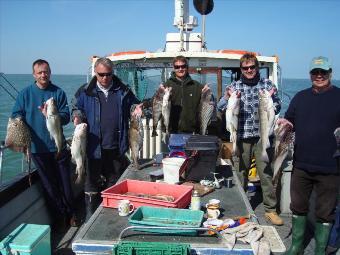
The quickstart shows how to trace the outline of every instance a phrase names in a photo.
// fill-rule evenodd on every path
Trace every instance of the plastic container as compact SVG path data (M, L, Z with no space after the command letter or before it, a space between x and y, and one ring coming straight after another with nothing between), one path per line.
M114 246L113 251L113 255L142 255L149 254L170 255L189 255L191 249L189 244L174 243L156 242L140 242L124 241Z
M156 229L138 228L139 231L159 233L169 233L179 235L197 235L197 230L184 230L179 228L191 227L200 227L203 219L204 211L195 211L187 209L165 208L156 208L144 206L137 209L129 218L129 223L132 225L144 227L150 226L167 227L178 227L179 229L174 230L168 229Z
M180 168L184 162L186 160L183 158L173 157L175 158L166 158L162 160L163 166L164 183L165 182L171 184L175 184L179 182L179 172Z
M169 143L168 148L169 146L169 150L180 150L184 151L184 147L187 141L191 135L192 134L170 134Z
M188 181L193 181L198 182L212 175L211 173L215 171L216 167L216 163L219 151L219 141L218 137L214 136L202 135L192 135L186 142L185 148L189 155L194 153L191 152L195 152L194 155L189 160L188 167L186 171L186 175L185 179Z
M188 206L191 198L191 194L193 187L184 185L176 185L164 183L151 182L128 179L116 184L109 188L105 190L101 193L103 200L102 204L104 207L117 208L120 200L127 199L137 208L141 206L166 207L180 208L184 208ZM159 195L171 196L175 201L169 201L153 198L156 196L161 196Z
M50 228L48 225L26 224L22 224L18 227L2 240L0 244L0 254L5 255L19 254L22 255L51 255L50 234Z

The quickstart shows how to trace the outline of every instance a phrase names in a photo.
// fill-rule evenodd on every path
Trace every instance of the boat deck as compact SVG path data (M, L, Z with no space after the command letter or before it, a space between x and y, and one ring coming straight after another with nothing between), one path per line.
M53 242L54 254L61 254L65 255L86 252L93 252L93 254L109 254L114 244L120 241L118 238L121 230L128 226L128 217L119 217L117 210L109 208L104 208L100 206L88 222L79 228L73 227L68 230L66 234L60 234L54 235ZM219 198L222 202L221 207L225 210L221 210L223 218L244 216L254 212L260 225L272 225L264 219L264 208L262 202L262 194L260 188L248 198L250 203L244 202L246 196L242 196L242 191L241 193L237 184L230 188L224 187L202 197L202 205L212 198ZM222 247L221 241L217 237L213 237L202 234L197 237L175 236L167 236L148 233L139 234L141 232L129 231L123 235L122 240L145 241L161 241L191 243L191 246L199 250L203 243L205 247ZM281 215L285 223L283 226L274 226L285 246L289 247L291 240L291 215ZM120 180L127 179L149 180L149 172L155 170L154 166L140 171L134 171L130 166L121 177ZM308 230L306 243L305 254L313 254L314 246L314 241L312 237L312 231ZM229 177L236 173L229 167L221 168L224 176ZM235 249L248 249L247 245L237 243ZM282 253L272 253L276 255ZM221 199L222 197L228 199Z

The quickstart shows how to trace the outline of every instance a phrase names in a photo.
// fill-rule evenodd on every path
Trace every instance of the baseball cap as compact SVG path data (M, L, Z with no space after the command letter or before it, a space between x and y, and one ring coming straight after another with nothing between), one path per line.
M328 58L326 57L320 56L318 57L314 57L311 62L309 71L310 70L311 72L314 69L322 69L327 71L331 69L331 64Z

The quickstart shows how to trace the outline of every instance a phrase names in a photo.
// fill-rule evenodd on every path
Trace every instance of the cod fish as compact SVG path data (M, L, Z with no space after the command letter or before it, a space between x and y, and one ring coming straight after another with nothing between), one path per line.
M275 140L275 149L273 163L273 180L275 183L278 178L281 166L283 162L287 156L290 150L292 149L295 138L295 135L290 128L286 128L282 125L278 125L276 122L274 130Z
M238 122L238 118L240 106L240 97L238 91L233 91L228 100L228 103L226 111L226 128L230 133L230 141L233 145L232 150L232 154L236 156L237 150L237 136Z
M214 111L214 100L213 95L211 90L210 89L203 92L202 91L199 107L199 115L200 127L200 131L201 135L206 135L207 129Z
M152 137L157 136L158 136L157 131L158 122L159 122L162 116L162 113L163 99L165 92L165 88L162 86L160 86L153 97L152 102L152 110L153 126Z
M57 155L59 155L62 149L63 141L63 134L62 130L60 117L57 109L56 102L52 97L46 101L47 108L46 125L51 137L54 141L56 145L57 149Z
M21 152L25 154L27 162L30 163L31 143L31 134L29 128L25 123L22 118L23 117L17 117L15 118L9 118L8 124L7 127L7 132L5 142L5 146L12 150L16 152Z
M165 91L162 102L162 109L161 111L164 124L166 132L165 131L165 135L163 138L163 142L166 143L166 140L169 136L169 130L170 118L171 104L170 97L172 88L170 87L168 87L163 90Z
M81 123L77 125L76 126L74 132L71 146L71 150L72 160L76 165L76 173L77 177L75 181L76 184L79 184L83 182L83 179L85 175L85 166L86 154L87 132L87 124L85 123Z
M260 128L260 138L259 142L262 148L261 159L266 162L269 162L268 153L267 155L266 149L270 147L270 143L269 138L273 131L275 118L275 113L273 101L269 92L270 91L264 90L260 90L259 93L259 105L258 112Z
M337 145L337 149L333 156L335 158L340 157L340 127L338 127L334 132L334 137L335 135Z
M142 120L141 116L137 115L131 117L129 131L128 130L129 138L129 143L131 151L132 160L135 167L138 171L140 168L140 166L138 162L139 155L139 151L142 149L143 145L143 140L144 132Z

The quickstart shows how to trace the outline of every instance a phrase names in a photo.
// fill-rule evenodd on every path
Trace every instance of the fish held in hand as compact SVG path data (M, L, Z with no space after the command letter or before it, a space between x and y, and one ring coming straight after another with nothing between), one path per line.
M169 136L170 115L171 108L171 104L170 97L172 88L170 87L168 87L164 89L164 93L162 103L162 108L161 112L165 129L165 135L163 138L163 142L166 143L166 140ZM156 127L157 129L157 124ZM155 130L154 128L153 130Z
M293 146L295 139L295 135L291 128L288 127L283 125L280 125L276 123L275 126L274 130L275 138L275 149L273 163L273 181L277 180L283 162L287 156L290 150L293 150Z
M152 111L153 127L152 136L158 136L157 131L158 122L161 120L162 114L163 99L165 92L165 88L162 86L160 86L153 97L152 102Z
M25 154L28 163L30 161L31 145L31 135L30 130L29 128L21 117L18 117L14 118L9 118L8 124L7 127L7 132L5 142L5 146L12 150L16 152L21 152Z
M73 136L72 140L71 149L72 160L76 165L76 173L77 177L75 181L76 184L80 184L84 181L85 173L86 152L87 134L87 125L86 123L83 123L76 125Z
M207 132L207 128L210 123L215 107L214 104L214 98L211 90L209 89L202 92L199 107L199 112L200 130L200 134L205 136Z
M262 150L261 155L261 159L265 162L269 162L268 153L267 155L266 149L270 147L270 144L269 137L273 132L274 125L275 119L275 111L273 101L270 92L266 90L260 90L259 93L259 105L258 112L260 127L260 138L259 142L261 146Z
M237 138L238 122L238 118L240 107L240 95L237 91L233 91L235 92L232 92L229 99L228 98L228 103L226 111L226 128L230 133L230 141L233 145L232 150L232 154L236 156L237 150Z
M137 170L141 169L140 168L138 161L139 157L139 151L142 149L143 145L144 130L141 116L137 115L133 115L132 117L131 115L130 125L128 133L129 135L129 143L131 151L131 155L133 162L134 165Z
M46 121L46 125L51 137L54 141L56 145L57 149L57 154L58 156L61 152L63 144L63 133L61 124L61 120L59 115L57 107L56 102L52 97L46 101L47 109Z

